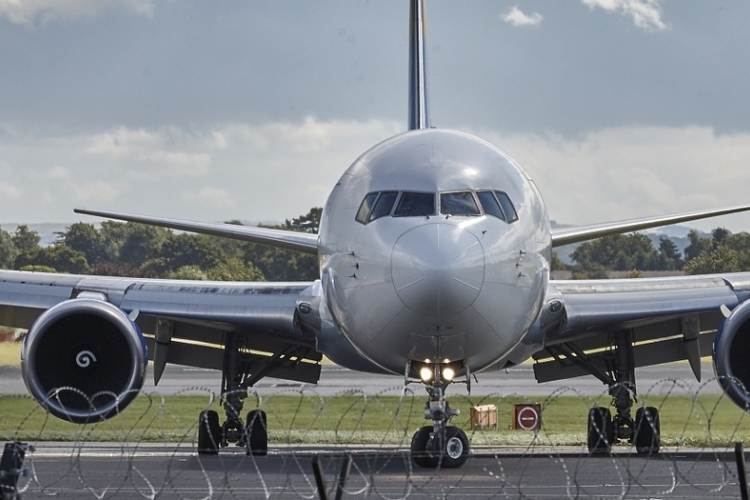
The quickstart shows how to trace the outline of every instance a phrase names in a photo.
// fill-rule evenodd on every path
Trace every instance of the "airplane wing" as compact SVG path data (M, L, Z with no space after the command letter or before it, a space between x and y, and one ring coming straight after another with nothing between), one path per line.
M638 367L688 359L695 375L700 381L700 358L711 354L716 332L730 311L750 298L750 273L613 280L552 280L549 285L544 311L540 317L540 327L543 333L545 348L534 355L534 370L537 381L542 382L571 378L592 373L600 379L612 369L612 334L617 331L625 331L632 335L634 367Z
M59 367L61 377L68 368L54 364L78 343L82 352L106 352L108 342L120 342L121 337L130 339L127 322L111 312L118 309L128 315L142 333L157 382L167 362L225 371L227 344L231 343L244 353L245 376L261 378L265 376L315 384L319 378L321 354L315 348L315 335L301 327L298 315L298 300L308 294L313 283L250 283L141 279L9 271L0 271L0 325L29 329L33 324L44 333L38 346L24 346L24 351L35 349L36 357L43 356L44 368L39 368L53 372ZM91 338L74 329L75 322L93 315L108 319L109 323L121 325L119 334L109 335L106 325L98 324ZM49 355L44 354L44 338L52 339L57 335L63 337ZM124 342L124 350L138 348L138 340ZM32 377L41 380L45 375L40 373ZM34 368L25 367L25 373Z
M139 223L204 234L234 239L296 251L308 254L317 255L318 247L318 238L316 234L283 230L219 223L209 223L168 218L148 216L117 212L110 212L81 209L74 209L75 213Z
M674 224L746 211L750 210L750 205L744 205L721 209L697 211L670 215L633 219L615 222L567 228L552 229L552 246L557 247L570 244L588 241L601 237Z

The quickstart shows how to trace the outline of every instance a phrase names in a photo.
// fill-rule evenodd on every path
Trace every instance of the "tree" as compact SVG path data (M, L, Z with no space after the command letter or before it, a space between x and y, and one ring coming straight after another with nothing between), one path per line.
M141 224L131 223L127 223L124 237L119 250L119 257L118 262L134 266L139 266L148 260L160 254L162 246L167 240L171 233L167 229L159 227Z
M244 281L248 282L255 281L265 281L265 278L260 270L252 264L238 258L233 258L222 262L213 268L207 270L207 276L209 280L228 281Z
M661 236L659 242L659 259L660 263L659 268L663 270L680 270L684 264L677 246L672 240L665 236Z
M63 244L59 244L40 248L37 252L20 254L15 263L16 267L20 269L26 268L29 266L45 266L53 269L57 272L79 274L87 272L89 267L84 254L69 247Z
M0 267L5 269L12 268L16 257L18 255L18 251L10 234L6 231L0 228Z
M58 242L63 244L74 250L84 254L88 263L93 266L97 265L100 262L107 260L108 256L107 251L107 245L103 240L96 228L91 224L81 222L77 222L69 226L66 232L62 233L58 233Z
M222 253L220 248L216 243L215 238L205 235L181 234L170 234L162 246L160 256L166 267L162 272L175 271L184 266L196 266L202 270L206 270L217 266L222 260Z
M712 245L712 240L708 238L702 238L699 234L697 230L693 229L688 233L688 237L690 244L685 250L685 262L689 262L701 254L710 250Z
M582 244L571 254L571 258L576 262L578 270L584 271L595 271L600 274L600 269L612 269L620 271L641 270L653 270L658 268L659 257L650 240L645 234L635 233L627 235L615 235L607 236Z
M36 231L29 230L28 226L24 225L19 225L16 230L12 238L14 246L15 246L19 253L34 251L38 249L41 238Z
M724 245L721 245L710 251L703 252L686 263L683 270L688 274L708 274L717 273L738 272L742 270L742 258L740 253Z
M722 244L731 234L731 232L725 228L721 227L716 227L712 232L712 243L714 248Z
M293 218L291 222L287 219L281 228L290 230L317 234L319 229L320 221L322 214L322 207L312 207L308 213L297 218Z
M551 271L562 271L566 270L566 266L565 265L559 258L557 252L552 251L552 254L551 258L550 267Z

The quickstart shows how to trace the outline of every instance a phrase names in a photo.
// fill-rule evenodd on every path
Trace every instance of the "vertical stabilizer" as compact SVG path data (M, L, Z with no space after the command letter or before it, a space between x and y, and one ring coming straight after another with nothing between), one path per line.
M428 108L426 71L425 38L424 0L410 0L409 84L409 130L430 128L430 124Z

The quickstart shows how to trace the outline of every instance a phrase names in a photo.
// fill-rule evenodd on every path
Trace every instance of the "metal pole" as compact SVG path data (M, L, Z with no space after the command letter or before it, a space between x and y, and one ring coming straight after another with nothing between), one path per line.
M342 500L344 492L344 488L348 478L350 471L352 463L352 456L349 454L347 454L343 462L339 477L338 478L336 495L334 500Z
M328 500L328 496L324 478L322 465L320 462L319 456L315 455L312 460L312 464L319 496L321 500Z
M737 465L740 490L742 500L748 500L748 488L745 467L745 460L743 446L742 442L735 442L735 454Z

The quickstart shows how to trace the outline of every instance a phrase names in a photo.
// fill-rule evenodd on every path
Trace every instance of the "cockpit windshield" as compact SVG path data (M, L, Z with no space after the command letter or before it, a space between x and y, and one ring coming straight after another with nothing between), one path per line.
M356 221L365 224L386 216L401 217L427 217L436 215L436 193L427 192L391 191L369 192L362 201L355 217ZM483 214L495 217L512 224L519 217L514 206L508 195L502 191L486 189L477 191L449 191L440 193L439 200L440 204L439 211L442 215L455 216L479 216Z
M390 215L398 195L398 191L387 191L381 193L369 218L370 221L386 216Z
M403 192L394 213L395 217L410 216L428 216L435 215L435 193L413 192Z
M481 213L477 204L471 191L463 191L459 192L449 192L440 194L440 212L445 215L464 216L480 215Z

